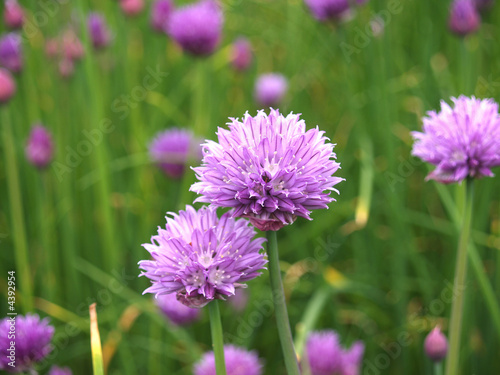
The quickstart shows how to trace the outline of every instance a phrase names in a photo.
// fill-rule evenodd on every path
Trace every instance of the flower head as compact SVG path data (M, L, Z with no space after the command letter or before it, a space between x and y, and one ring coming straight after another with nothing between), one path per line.
M152 243L142 245L149 251L153 259L139 262L140 268L144 270L141 274L149 278L153 284L144 293L164 294L177 293L178 300L190 307L202 307L214 299L223 299L234 294L237 287L244 287L242 283L257 277L266 263L264 256L260 251L265 238L253 239L256 233L246 220L236 220L231 218L231 212L226 212L219 220L215 207L204 207L197 211L192 206L186 206L186 210L178 213L170 213L165 229L158 228L158 235L152 237Z
M202 195L196 201L210 203L215 206L234 207L233 216L248 217L255 226L262 230L277 230L286 225L291 223L299 216L310 219L311 210L323 208L336 199L330 197L331 191L339 192L333 187L343 179L332 175L340 168L340 164L335 162L334 147L317 127L306 131L305 121L300 120L300 115L291 113L286 118L276 110L271 110L270 115L260 110L254 118L246 113L243 119L231 119L228 129L218 128L218 143L209 140L204 146L203 165L194 169L200 181L192 185L191 190Z
M14 79L9 71L3 68L0 68L0 105L8 102L16 92L16 85Z
M224 352L227 375L262 375L262 365L256 352L250 352L244 349L231 345L224 345ZM216 375L215 358L213 352L207 352L194 367L194 375Z
M471 33L475 32L478 28L480 24L480 17L475 4L474 0L454 0L451 6L450 14L449 19L449 27L451 31L460 36L464 36Z
M82 59L85 54L84 48L80 40L73 29L69 28L63 33L61 43L63 59L65 58L69 60L76 61Z
M173 5L171 0L157 0L152 4L150 21L153 29L158 32L162 32L166 31L168 19L173 9Z
M21 38L19 34L13 33L9 33L0 38L0 65L8 69L13 73L17 73L21 71L23 67L23 60L21 44Z
M173 324L178 325L185 325L193 322L200 318L200 310L195 308L191 308L185 305L177 300L176 295L172 294L165 294L163 295L158 295L155 299L156 303L163 313Z
M341 347L338 334L330 329L324 331L312 332L309 336L306 345L307 360L311 371L311 375L359 375L361 367L362 359L364 352L364 344L360 341L354 343L348 350Z
M155 163L164 170L166 174L173 178L180 178L184 173L187 163L191 161L198 162L201 158L201 146L199 140L197 140L189 130L173 128L159 133L149 146L149 150L151 157Z
M179 8L172 13L167 26L167 33L187 52L196 56L206 56L212 54L219 44L223 25L223 15L219 6L215 0L201 0L201 1Z
M72 375L72 371L67 367L61 368L57 366L52 366L48 374L49 375Z
M306 348L307 358L312 375L330 375L337 374L342 367L342 361L341 357L342 351L338 335L333 331L312 332L309 336L306 343Z
M425 352L430 359L435 362L440 362L446 357L448 349L448 343L446 338L441 331L439 326L436 326L427 336L424 342L424 346Z
M32 129L28 140L26 146L25 151L27 159L36 167L41 169L44 168L52 161L53 157L54 148L51 134L50 134L46 128L41 125L35 125Z
M104 18L101 14L97 13L92 13L88 16L87 23L89 32L94 49L101 49L105 47L110 43L111 39L111 35L108 27Z
M282 100L285 95L288 88L288 82L286 78L282 75L277 73L270 73L259 76L256 82L254 95L257 103L263 107L277 106Z
M142 12L142 11L144 7L144 0L120 0L120 5L123 12L128 16L135 16Z
M232 50L231 62L235 70L239 71L243 71L247 69L250 65L252 61L252 54L251 45L247 38L240 37L233 43Z
M361 374L361 366L365 348L363 343L361 341L357 341L348 349L343 349L341 353L341 366L340 375L357 375Z
M334 19L338 19L342 18L345 13L349 11L350 7L349 0L304 0L309 9L314 17L320 21L324 21Z
M500 165L500 117L498 113L498 104L491 99L482 100L462 96L458 98L452 98L454 105L453 109L442 100L441 105L441 111L437 113L433 111L427 113L428 117L424 117L423 132L412 132L415 142L413 147L412 154L437 167L426 177L444 183L462 182L467 177L476 178L493 175L491 168Z
M23 27L24 21L24 13L23 9L16 0L5 0L4 17L4 21L7 27L11 29L19 29Z
M2 355L0 358L0 369L15 372L25 372L31 369L51 352L51 347L50 342L54 333L54 328L50 325L47 318L41 319L37 314L28 314L25 316L19 315L15 317L14 321L9 318L4 318L0 323L0 351ZM10 367L7 363L11 362L5 353L11 354L9 351L11 339L8 334L13 324L15 324L15 349L12 354L15 356L15 368Z

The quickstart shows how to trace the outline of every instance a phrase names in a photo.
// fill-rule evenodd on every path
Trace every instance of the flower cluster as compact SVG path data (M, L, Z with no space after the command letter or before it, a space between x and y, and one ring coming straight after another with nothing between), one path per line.
M151 143L149 147L149 151L152 159L169 176L173 178L179 178L183 175L188 162L201 160L201 148L200 141L195 138L192 132L184 129L173 128L159 133Z
M9 371L20 372L25 372L31 370L35 365L46 357L51 351L51 347L50 343L54 332L54 328L49 323L47 318L41 319L37 314L28 314L25 316L19 315L15 317L15 348L13 355L15 358L15 367L13 368L8 364L12 362L8 355L3 354L9 353L10 343L12 341L9 337L10 328L12 323L11 318L4 318L0 323L0 351L2 355L0 358L0 369Z
M27 159L31 163L36 167L41 169L46 167L52 160L53 156L54 148L51 134L50 134L46 128L41 125L35 125L32 129L28 140L26 146L25 151Z
M462 96L458 98L451 98L454 104L453 108L443 101L441 103L441 111L437 113L433 111L427 113L423 120L423 132L411 132L416 141L413 147L412 154L437 167L426 177L442 183L460 182L468 177L475 178L486 176L493 176L491 168L500 165L500 116L498 112L498 104L490 99L479 99Z
M338 334L330 330L314 332L309 335L306 345L307 359L309 367L311 371L311 375L359 375L364 351L364 344L359 341L354 343L348 350L341 347Z
M212 54L220 42L223 23L223 15L219 6L215 0L201 0L201 1L179 8L172 12L167 25L167 33L187 52L195 56L206 56Z
M97 13L92 13L88 16L87 23L89 32L94 49L102 49L106 47L110 43L111 39L111 34L104 18L101 14Z
M188 205L185 211L180 211L179 214L171 213L165 229L158 228L158 235L152 237L152 243L143 244L144 248L149 251L153 259L139 262L140 268L145 271L140 274L149 278L153 284L143 293L152 293L156 295L176 293L179 301L190 307L202 307L214 299L221 299L235 294L235 288L246 287L243 283L256 277L267 262L260 250L265 239L261 238L254 239L255 231L246 220L236 220L231 218L231 212L224 213L219 220L215 208L205 206L198 211Z
M192 185L191 190L202 195L196 201L210 203L216 206L235 208L231 215L246 217L261 230L277 230L286 225L291 223L299 216L310 219L311 209L328 208L328 203L336 200L330 196L331 191L339 192L333 187L344 179L332 175L341 167L339 163L335 162L334 145L328 142L323 132L316 128L306 130L305 123L298 114L281 115L278 110L271 110L270 115L260 110L254 118L246 113L242 121L232 118L228 129L219 128L217 133L219 142L209 141L204 145L203 165L194 169L200 181Z
M14 73L18 73L22 70L23 66L23 60L21 44L21 39L20 35L12 32L5 35L0 38L0 65Z
M238 347L231 345L225 345L224 348L225 363L227 375L262 375L262 365L256 352L250 352ZM215 358L213 352L207 352L194 367L194 375L216 375Z

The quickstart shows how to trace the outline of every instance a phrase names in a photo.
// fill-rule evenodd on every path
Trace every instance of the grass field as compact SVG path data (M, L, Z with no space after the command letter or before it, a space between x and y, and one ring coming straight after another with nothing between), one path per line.
M151 295L141 295L150 282L139 276L138 262L149 257L143 246L163 223L166 211L178 211L197 196L186 191L195 178L192 171L181 181L169 178L149 160L148 145L158 132L174 126L193 129L204 139L215 139L216 127L225 125L229 117L242 117L247 110L253 116L259 108L253 97L253 84L260 73L279 72L289 79L289 89L279 111L301 113L309 129L318 125L333 142L342 169L336 174L347 179L337 186L341 194L328 210L315 210L311 222L301 219L278 232L282 270L292 330L299 349L308 330L335 329L346 345L361 339L366 345L362 374L433 374L432 364L423 351L424 336L438 323L447 332L459 230L463 185L444 185L424 180L431 167L410 155L413 141L409 131L420 130L425 111L439 110L439 102L461 94L500 100L500 6L496 4L483 14L479 32L460 39L448 31L449 1L373 0L355 10L351 19L338 25L317 22L301 0L221 0L225 21L221 46L207 59L192 59L164 34L154 33L149 24L149 1L139 17L125 17L117 1L77 0L43 0L35 2L21 1L27 13L23 36L24 70L15 76L18 91L9 103L1 107L0 226L0 254L1 318L7 313L7 271L17 271L17 312L34 311L49 318L56 328L51 359L39 371L44 375L52 363L69 366L76 375L92 373L88 306L96 301L105 363L109 374L192 374L193 363L211 347L208 313L204 311L201 320L187 327L173 327L155 308ZM467 281L464 289L465 305L460 367L461 374L492 375L500 373L500 180L496 177L476 181ZM249 283L250 300L244 312L235 313L228 304L220 303L225 340L258 352L265 362L265 374L285 374L271 303L267 271ZM71 25L75 28L86 50L71 78L61 79L56 63L46 57L45 42ZM54 136L55 158L48 168L40 172L26 160L24 149L32 124L42 122ZM86 16L91 10L103 13L113 33L112 44L101 52L93 52L86 29ZM239 35L247 36L253 47L254 62L248 71L237 73L230 66L230 45ZM370 22L384 20L383 32L374 37Z

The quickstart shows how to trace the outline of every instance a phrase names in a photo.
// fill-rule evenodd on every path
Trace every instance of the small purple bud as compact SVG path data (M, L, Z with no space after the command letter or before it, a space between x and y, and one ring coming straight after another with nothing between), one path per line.
M152 27L155 31L163 33L167 28L167 23L173 9L173 5L171 0L157 0L152 4L150 21Z
M193 161L197 163L201 160L202 156L200 141L194 137L190 131L183 129L172 128L163 132L159 133L149 146L149 150L152 160L169 176L173 178L182 178L188 162Z
M161 295L158 295L155 300L156 303L163 313L173 324L178 325L186 325L195 321L200 318L200 309L192 308L188 307L182 303L178 301L175 294L165 294Z
M0 105L8 102L16 92L16 85L14 79L9 71L3 68L0 68Z
M460 36L465 36L474 32L477 30L480 24L480 17L475 4L473 0L454 0L451 6L450 14L449 19L449 27L452 32Z
M42 169L46 167L52 161L53 157L54 148L51 134L50 134L46 128L41 125L35 125L32 129L26 145L25 151L27 159L37 168Z
M446 338L441 331L439 326L436 326L427 336L424 343L424 347L426 354L431 360L435 362L439 362L443 360L446 356L448 349L448 343Z
M349 0L305 0L305 3L308 7L310 11L317 20L321 21L334 20L338 20L343 18L345 13L348 12L350 7Z
M21 43L21 38L18 34L14 33L9 33L0 38L0 65L8 69L14 73L18 73L22 70L23 66L23 61Z
M142 0L120 0L120 5L123 12L128 16L135 16L142 12L142 11L144 7L144 1Z
M214 52L220 42L223 23L223 15L219 6L215 0L201 0L201 1L179 8L172 13L167 26L167 33L187 52L195 56L208 56Z
M24 23L24 12L22 7L18 4L17 0L6 0L5 4L4 15L4 20L7 27L11 29L21 29Z
M233 43L232 50L232 54L231 58L232 64L235 70L239 71L243 71L247 69L250 65L252 61L252 51L250 42L246 38L240 37Z
M259 77L258 78L255 85L255 99L259 105L263 107L278 106L286 93L288 87L288 83L286 78L282 75L277 73L270 73L268 74L264 74Z
M106 47L110 43L111 39L111 35L108 27L104 18L101 14L95 13L91 13L88 18L87 22L90 36L92 41L93 47L96 49L102 49Z
M263 371L263 367L257 353L253 351L249 351L232 345L224 345L224 358L227 375L262 375ZM205 353L199 361L195 365L193 371L194 375L216 375L216 369L214 352Z
M67 367L61 368L57 366L53 365L55 366L52 366L48 374L49 375L72 375L72 371Z
M62 52L65 58L70 60L75 61L82 59L85 54L84 48L81 42L75 32L71 29L67 29L64 33L62 37Z

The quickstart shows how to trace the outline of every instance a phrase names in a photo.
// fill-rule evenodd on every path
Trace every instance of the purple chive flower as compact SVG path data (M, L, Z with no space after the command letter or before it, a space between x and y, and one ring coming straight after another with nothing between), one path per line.
M110 43L111 39L111 35L105 20L101 14L96 13L92 13L88 16L87 23L89 32L94 49L102 49L106 47Z
M153 29L158 32L162 32L166 31L168 19L173 9L173 5L171 0L157 0L152 4L150 21Z
M159 133L149 146L149 151L152 159L169 176L173 178L180 178L184 173L187 163L194 161L198 162L202 158L200 141L196 139L190 131L183 129L172 128L163 132Z
M439 326L436 326L427 336L424 342L424 347L426 355L434 362L440 362L446 357L448 349L448 343L446 337L441 331Z
M271 107L278 106L282 100L286 93L288 86L288 82L286 78L282 75L277 73L267 73L269 74L264 74L258 77L255 86L255 91L254 93L255 99L260 106L265 107Z
M320 21L324 21L333 19L336 20L342 18L345 13L348 12L350 7L349 0L304 0L310 11L315 18Z
M52 366L48 374L49 375L72 375L72 371L67 367L61 368L57 366Z
M155 298L156 303L163 313L173 324L178 325L186 325L195 321L199 319L200 315L200 310L195 308L191 308L183 304L177 300L176 295L172 294L163 294L165 295L160 295Z
M256 352L252 351L251 352L241 348L231 345L225 345L224 348L225 362L227 375L261 375L263 371L262 365ZM213 352L207 352L194 367L194 375L216 375L215 358Z
M37 314L28 314L25 316L17 315L13 321L9 316L0 321L0 351L2 354L0 357L0 370L4 370L12 372L25 372L31 369L51 352L52 348L50 342L54 333L54 328L50 325L47 318L41 319ZM15 322L15 340L9 339L9 332L12 332L13 322ZM15 349L11 350L11 341L15 341ZM15 362L14 368L8 364Z
M343 349L341 353L341 364L340 375L360 375L361 371L362 361L365 349L364 345L361 341L357 341L352 345L350 349Z
M312 332L309 336L306 343L306 353L311 375L330 375L339 373L342 367L342 357L341 359L342 350L338 336L334 331L328 330L329 331Z
M37 168L42 169L49 165L53 158L54 147L51 135L46 128L41 125L35 125L32 129L26 145L25 151L27 159Z
M3 36L0 40L0 65L8 69L13 73L17 73L21 71L23 67L22 51L21 46L21 38L18 34L14 33L8 33Z
M3 68L0 68L0 104L6 103L12 98L16 91L16 85L14 79L9 71Z
M5 0L4 17L4 21L7 27L11 29L19 29L23 27L24 21L24 12L22 7L18 4L17 0Z
M173 293L177 293L177 299L187 306L201 308L214 299L223 299L234 294L236 288L245 287L243 283L256 277L267 262L260 250L265 239L261 238L253 239L256 233L246 220L236 220L231 218L231 212L224 213L219 220L215 207L202 207L198 212L192 206L186 206L186 210L178 214L170 213L165 229L158 228L158 235L152 237L152 243L143 244L144 248L149 251L153 259L139 262L140 268L145 271L140 274L149 278L153 285L143 292L157 295Z
M81 42L75 32L70 28L63 33L62 38L62 42L61 42L63 58L65 58L74 62L79 60L83 58L85 54L84 48Z
M475 4L473 0L454 0L451 6L450 14L449 19L449 27L452 32L460 36L464 36L474 32L477 30L480 24L480 17Z
M478 99L461 96L457 98L451 98L454 104L453 109L442 100L440 113L431 110L423 120L423 132L412 132L415 143L411 154L436 166L435 170L428 175L426 179L433 179L442 183L462 182L466 177L479 178L484 176L493 177L491 168L500 165L500 117L498 113L498 104L491 99Z
M246 217L260 230L277 230L285 225L290 224L299 216L310 220L310 210L324 208L335 199L330 196L331 191L339 192L334 187L342 178L331 176L341 167L335 160L334 147L317 127L306 131L305 121L300 119L300 115L291 113L286 118L277 111L272 109L269 115L260 110L254 118L247 113L242 120L230 118L229 129L218 128L218 142L208 141L204 146L203 165L194 169L199 180L189 189L201 195L196 201L210 203L215 206L234 207L233 217L241 216Z
M173 11L167 26L167 33L187 52L195 56L207 56L213 53L219 44L223 25L223 15L219 6L215 0L200 0L202 1L185 6Z
M231 62L235 70L239 71L243 71L247 69L250 65L252 61L252 50L250 42L246 38L240 37L233 43L232 50Z
M311 371L311 375L360 375L362 359L364 352L364 344L360 341L355 342L350 349L343 349L340 343L339 337L337 333L331 330L312 332L309 336L306 345L307 360Z
M123 12L128 16L135 16L142 12L142 11L144 7L144 1L142 0L120 0L120 5Z

